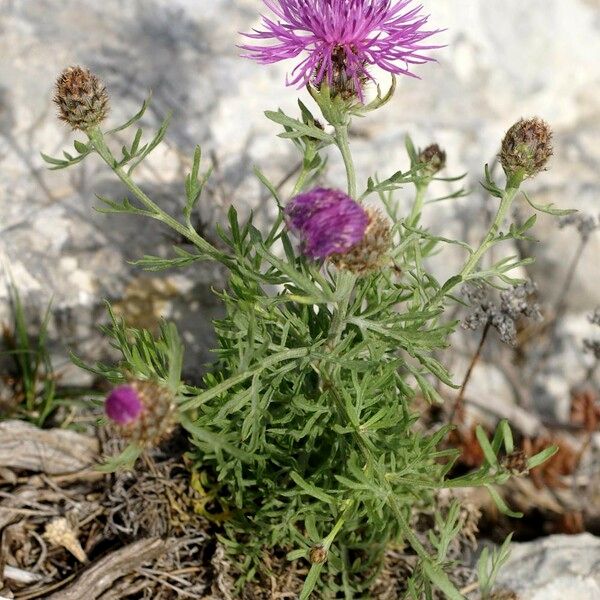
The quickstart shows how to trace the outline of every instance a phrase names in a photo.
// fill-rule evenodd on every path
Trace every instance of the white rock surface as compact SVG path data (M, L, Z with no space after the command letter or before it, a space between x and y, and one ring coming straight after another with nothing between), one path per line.
M556 535L527 543L513 544L510 558L501 571L497 581L498 587L505 587L517 592L519 600L600 600L600 539L589 534L581 534L576 536Z
M243 211L253 206L261 219L268 210L265 195L251 173L255 163L277 182L296 159L289 143L274 136L279 131L261 112L278 107L294 113L297 91L282 86L287 65L260 66L238 57L239 32L258 24L261 0L34 0L0 0L0 262L0 320L9 313L4 283L11 273L32 312L40 315L50 298L54 298L54 333L69 344L97 348L96 323L103 319L102 298L121 300L146 277L125 263L146 253L168 254L172 242L162 228L134 217L105 216L92 212L96 193L118 197L124 193L106 168L93 157L78 168L48 173L38 153L56 154L70 145L74 136L56 120L50 98L55 77L67 64L80 63L91 67L109 84L114 123L133 113L150 88L154 94L154 104L144 124L155 127L168 110L175 112L167 143L138 174L141 184L175 214L182 207L182 177L196 142L218 167L200 211L203 219L212 223L232 201ZM403 78L395 99L377 114L356 123L353 145L361 180L375 171L385 175L408 165L402 142L408 132L420 147L436 140L448 150L448 174L471 172L468 184L477 193L459 201L433 205L425 219L435 232L478 240L492 201L478 187L484 163L493 159L504 131L519 117L537 114L550 120L556 131L556 154L550 171L526 186L540 200L600 213L600 143L600 5L597 0L508 0L498 3L455 0L451 3L425 2L434 26L448 29L438 39L448 47L436 53L439 62L416 69L422 80ZM183 275L187 282L155 300L151 306L183 319L199 349L210 344L210 319L216 310L207 288L220 277L210 266L201 266ZM534 248L538 261L531 271L547 298L555 297L563 281L578 238L571 230L558 231L551 218L542 217L535 233L543 242ZM587 248L569 300L579 314L589 313L600 300L600 235ZM448 273L461 257L453 254L432 264L436 274ZM333 155L328 177L333 184L343 182L342 163ZM401 194L408 203L412 190L406 189Z

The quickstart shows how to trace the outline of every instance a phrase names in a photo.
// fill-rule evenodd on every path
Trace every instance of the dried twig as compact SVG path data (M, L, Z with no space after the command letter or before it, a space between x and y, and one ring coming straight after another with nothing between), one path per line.
M85 570L72 585L49 596L47 600L80 600L84 598L88 600L94 600L110 589L117 580L126 575L135 571L144 564L157 558L167 550L167 542L159 539L145 539L129 545L105 557Z
M456 415L461 409L466 387L472 374L473 370L479 359L489 331L492 324L488 321L484 327L478 347L473 357L463 380L461 387L452 407L449 418L449 422L453 423Z
M73 473L87 468L97 460L99 449L99 445L96 439L72 431L60 429L43 430L23 421L17 420L0 422L0 466L33 471L40 471L51 475Z

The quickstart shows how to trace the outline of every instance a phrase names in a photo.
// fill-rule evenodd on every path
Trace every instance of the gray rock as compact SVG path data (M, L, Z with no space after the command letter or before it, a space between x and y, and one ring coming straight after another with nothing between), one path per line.
M130 296L137 297L144 281L150 302L142 314L176 316L194 343L188 354L195 365L211 359L205 349L212 344L210 319L219 312L207 289L222 282L222 273L208 265L198 265L174 279L149 278L126 263L146 253L169 255L172 243L166 230L133 217L103 216L92 211L95 193L120 197L123 191L95 156L76 169L48 173L38 153L57 154L76 137L56 120L50 97L55 76L67 65L79 62L92 68L107 82L112 98L112 123L131 115L151 88L155 99L143 125L155 128L169 109L174 113L168 140L139 172L139 183L175 215L182 206L182 180L195 144L200 143L216 171L198 214L209 232L232 202L245 214L251 207L263 222L273 211L251 171L256 163L275 181L282 179L297 158L287 141L274 137L279 129L261 114L278 106L295 113L297 92L283 87L287 65L260 66L238 57L239 33L258 23L261 0L213 0L199 7L198 0L103 0L38 0L34 2L0 1L0 207L0 321L9 314L4 282L13 277L32 315L40 315L53 297L52 333L64 355L65 344L90 357L103 352L95 328L104 319L103 297L127 307ZM431 4L433 25L448 28L439 38L448 47L436 53L439 63L416 69L422 80L403 78L395 99L378 113L355 124L354 150L361 182L374 171L384 175L408 166L402 142L408 132L421 147L435 140L448 149L449 174L471 171L467 185L478 192L467 199L431 205L424 218L433 231L477 242L493 206L491 200L478 191L483 162L494 160L503 132L521 115L540 114L555 125L558 147L551 171L526 186L540 200L593 209L600 191L597 96L600 90L600 18L597 2L552 0L508 0L497 6L458 0L450 4ZM577 242L570 232L558 232L552 219L542 218L536 232L543 243L534 247L538 261L532 272L545 295L552 297L565 279L566 260ZM600 266L595 259L600 238L589 245L569 299L581 311L592 310L600 297ZM434 272L442 279L465 259L461 251L453 250L431 262ZM342 163L332 155L329 183L343 185ZM413 190L401 190L400 199L407 207ZM447 193L447 186L438 186L435 195Z
M600 539L588 534L581 534L576 536L556 535L527 543L513 544L509 560L501 570L497 582L497 587L504 587L517 592L519 600L600 600Z

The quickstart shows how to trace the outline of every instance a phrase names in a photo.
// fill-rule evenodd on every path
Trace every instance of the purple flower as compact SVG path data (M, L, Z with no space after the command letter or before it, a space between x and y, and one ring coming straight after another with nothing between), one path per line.
M129 385L124 385L115 388L107 397L105 403L105 412L109 419L120 425L128 425L135 421L140 415L143 409L143 404L135 388Z
M332 189L316 188L292 199L285 209L286 221L289 229L301 239L303 253L313 259L323 259L335 254L343 254L363 239L368 223L368 216L362 206L341 191Z
M372 78L368 71L368 66L375 65L393 74L411 75L410 64L420 64L433 60L422 51L441 47L433 45L424 45L423 40L440 31L423 29L429 17L421 14L422 5L411 6L412 0L263 0L267 7L276 15L276 20L263 16L263 30L256 29L244 36L261 41L275 41L269 44L258 43L241 46L247 52L244 56L265 64L273 63L306 54L292 71L287 83L301 87L309 83L317 86L325 80L330 86L338 85L340 79L351 82L358 95L362 100L362 82Z

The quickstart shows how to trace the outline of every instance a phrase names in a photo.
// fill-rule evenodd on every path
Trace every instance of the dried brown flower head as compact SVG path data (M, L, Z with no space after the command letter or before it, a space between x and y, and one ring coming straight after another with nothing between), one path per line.
M529 468L527 463L528 457L522 450L516 450L503 458L501 462L502 467L512 474L512 475L519 476L525 475L529 473Z
M424 165L423 169L428 177L432 177L445 167L446 163L446 152L440 148L439 144L431 144L419 153L419 162Z
M507 177L519 184L526 178L533 177L543 170L553 153L552 140L552 131L547 123L542 119L535 117L531 119L521 119L510 128L504 137L499 158Z
M363 239L344 254L333 254L330 259L337 268L349 271L361 276L380 270L385 265L389 258L388 253L390 249L392 236L390 222L377 208L365 208L368 218L368 224Z
M328 551L321 545L319 544L312 547L309 552L309 559L312 564L321 564L325 563L328 557Z
M106 117L108 113L109 98L103 83L99 78L87 69L79 66L71 66L64 70L57 80L54 101L59 106L59 118L67 123L74 129L86 131L100 124Z

